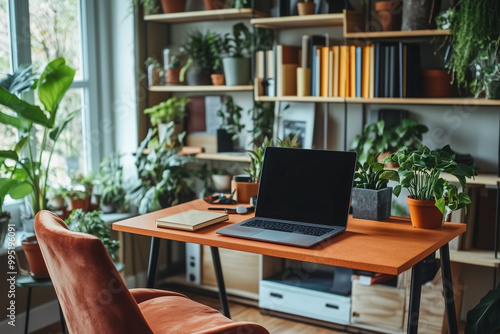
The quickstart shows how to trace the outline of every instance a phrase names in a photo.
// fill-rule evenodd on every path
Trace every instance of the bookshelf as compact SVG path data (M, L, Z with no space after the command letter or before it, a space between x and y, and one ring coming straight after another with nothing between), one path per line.
M270 29L292 29L316 27L335 26L340 26L344 24L344 14L314 14L316 15L293 16L278 17L256 18L250 20L250 24L256 27Z
M201 21L212 21L235 20L240 20L249 19L253 17L261 17L266 15L264 13L247 8L239 9L234 9L229 9L208 10L198 11L190 11L177 13L146 15L144 17L144 21L164 23L189 23Z
M175 85L166 85L162 86L151 86L147 89L151 92L159 92L192 93L205 92L203 93L222 92L250 92L253 90L253 86L249 85L237 86L230 86L222 85L224 86L201 85L197 86Z

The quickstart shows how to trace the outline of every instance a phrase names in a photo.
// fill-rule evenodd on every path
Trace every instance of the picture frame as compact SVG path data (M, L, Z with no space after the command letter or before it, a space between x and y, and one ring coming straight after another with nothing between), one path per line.
M298 133L298 142L300 143L299 148L312 149L313 144L315 109L313 103L287 103L280 111L280 116L278 130L278 138L282 140L286 139L288 137L292 138ZM290 107L286 107L287 104Z

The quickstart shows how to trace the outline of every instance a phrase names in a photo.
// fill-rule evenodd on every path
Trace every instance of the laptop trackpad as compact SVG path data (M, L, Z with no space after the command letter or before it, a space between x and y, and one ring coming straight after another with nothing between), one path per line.
M290 238L290 233L286 233L278 231L269 230L265 230L252 235L253 238L263 239L261 240L278 241L282 241L286 239Z

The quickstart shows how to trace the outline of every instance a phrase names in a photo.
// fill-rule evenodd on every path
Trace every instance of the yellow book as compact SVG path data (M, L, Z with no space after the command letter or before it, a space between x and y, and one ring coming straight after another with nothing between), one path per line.
M375 47L372 43L369 47L370 64L369 79L369 98L373 98L374 97L375 79L374 81L375 73Z
M339 76L339 97L346 97L348 93L348 89L349 85L348 86L349 68L349 46L343 44L340 48L339 69L340 67Z
M356 97L356 48L355 44L350 46L349 57L349 94L348 96L352 97Z
M369 96L369 88L370 66L370 45L365 45L362 50L362 88L361 97L366 98L370 97Z
M329 86L328 82L329 74L329 47L325 46L321 48L321 58L320 65L321 63L320 72L320 96L324 97L328 97L329 91Z
M340 49L338 45L337 46L333 46L331 47L333 55L333 64L331 70L332 75L332 79L331 96L336 97L340 96L339 95L339 57Z
M194 231L213 224L227 220L229 218L227 213L212 212L199 210L190 210L177 214L158 219L156 219L156 223L157 227L177 229L181 230Z

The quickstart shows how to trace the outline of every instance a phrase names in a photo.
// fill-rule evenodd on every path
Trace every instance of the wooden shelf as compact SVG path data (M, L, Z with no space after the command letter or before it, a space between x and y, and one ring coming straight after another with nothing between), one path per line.
M146 15L144 18L145 21L166 23L184 23L204 21L219 21L241 19L249 19L253 17L262 17L266 15L264 13L247 8L241 9L224 9L216 10L194 11L190 11L177 13Z
M494 251L486 250L470 249L472 250L450 250L450 258L452 262L476 265L480 266L496 268L500 268L500 258L494 259ZM439 257L439 252L437 252L435 256Z
M292 96L272 97L264 96L256 96L255 101L279 101L302 102L315 102L338 103L359 103L394 104L405 104L428 105L430 104L435 105L465 105L472 106L476 105L481 106L500 106L500 100L493 100L469 98L356 98L350 97L346 98L338 97L329 97L307 96L304 97Z
M344 37L350 39L368 39L391 38L407 38L428 37L439 36L450 35L450 30L413 30L411 31L387 31L365 32L348 32L344 34Z
M279 29L316 27L335 26L340 26L343 24L344 16L343 14L313 14L315 15L291 16L279 17L259 18L251 19L250 22L255 27L271 29Z
M147 89L151 92L249 92L253 91L253 85L233 86L225 86L227 85L222 86L202 85L197 86L175 85L166 85L162 86L151 86Z
M250 158L246 153L242 152L237 152L231 153L227 152L229 153L201 153L196 155L197 159L210 160L226 161L239 162L245 162L249 163L250 162Z

